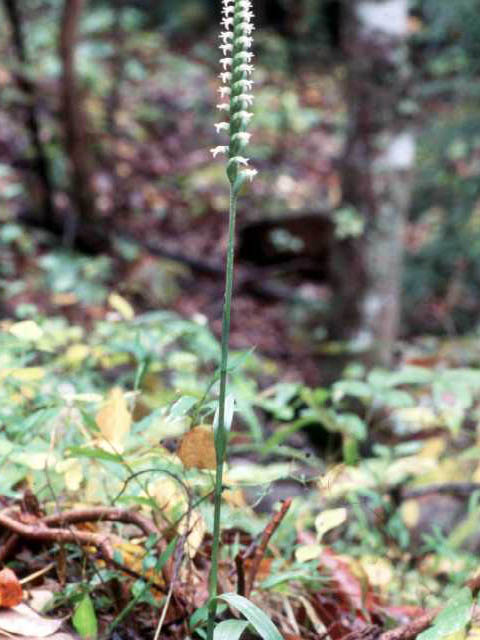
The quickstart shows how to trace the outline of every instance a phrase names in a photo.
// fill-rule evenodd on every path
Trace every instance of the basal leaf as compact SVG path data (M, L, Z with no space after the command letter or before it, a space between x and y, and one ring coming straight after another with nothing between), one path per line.
M270 619L263 611L246 598L234 593L226 593L218 597L231 606L235 607L248 621L263 640L284 640Z

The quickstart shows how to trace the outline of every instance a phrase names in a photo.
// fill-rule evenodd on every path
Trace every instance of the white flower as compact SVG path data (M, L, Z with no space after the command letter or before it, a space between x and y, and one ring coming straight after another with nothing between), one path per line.
M227 96L231 94L231 88L226 86L223 86L218 88L218 92L220 93L221 98L224 98L227 94Z
M235 58L241 59L246 61L247 63L251 61L255 55L251 52L245 51L241 51L235 55Z
M236 68L240 71L250 74L253 72L254 68L253 66L245 63L244 63L240 65Z
M246 103L246 105L251 106L253 103L253 99L254 101L253 95L244 93L234 97L233 99L235 102L239 102Z
M242 92L249 91L252 89L253 85L254 84L252 80L248 79L241 79L234 83L233 87L236 88L237 86L241 88Z
M225 111L229 111L230 109L230 105L227 103L219 103L221 104L217 104L216 107L218 110Z
M233 114L233 118L237 118L248 123L249 120L253 117L253 113L242 110Z
M224 43L228 40L232 40L233 38L233 32L231 31L225 31L220 34L219 37Z
M210 151L212 154L214 158L215 158L217 154L221 154L229 152L228 151L228 146L217 146L217 147L210 149Z
M246 169L241 172L241 175L250 180L251 182L258 173L258 171L254 169Z
M253 38L249 36L245 35L241 36L237 38L238 43L243 44L246 48L250 48L253 42Z
M223 18L221 22L225 29L228 29L233 26L234 22L234 21L232 17L227 17L229 18Z
M250 159L240 156L235 156L230 159L228 164L240 164L246 166L248 166L249 160Z
M224 70L229 66L232 66L233 60L232 62L232 58L225 57L220 60L220 64L221 63Z
M230 81L232 77L232 73L227 71L220 73L219 76L223 83L225 84L229 81Z
M247 144L250 140L252 134L248 132L237 132L231 137L234 139L238 139L242 142Z
M224 43L219 46L219 49L222 50L224 56L226 56L228 52L233 50L233 44L229 43Z
M218 133L223 130L229 130L230 126L228 122L222 122L214 124L214 126L217 132Z

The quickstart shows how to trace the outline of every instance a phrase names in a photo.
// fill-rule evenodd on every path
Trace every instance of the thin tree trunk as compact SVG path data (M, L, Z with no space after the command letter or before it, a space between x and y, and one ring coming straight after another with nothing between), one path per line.
M61 88L63 115L65 126L65 143L71 166L72 182L72 198L75 209L75 214L81 218L82 223L94 222L95 218L95 200L91 181L92 166L85 123L85 116L81 93L78 88L75 67L75 53L78 35L78 25L87 0L65 0L61 22L60 34L59 51L62 64L62 83ZM71 224L68 232L69 242L73 244L77 224Z
M410 115L408 45L408 0L347 0L344 4L344 49L347 60L347 97L349 109L349 126L343 161L343 199L357 210L365 219L365 233L353 245L353 266L342 273L341 264L337 272L337 286L341 299L334 315L334 327L337 337L351 340L374 363L389 364L399 329L404 224L409 206L415 150L415 139Z
M17 0L4 0L4 6L10 25L15 54L20 67L17 77L18 84L27 99L27 120L26 125L29 132L31 143L35 157L34 166L38 177L39 189L38 201L39 201L40 218L44 224L48 224L54 214L53 191L49 162L42 143L35 85L28 77L25 72L25 68L29 63L29 59L22 26L22 18L18 7Z

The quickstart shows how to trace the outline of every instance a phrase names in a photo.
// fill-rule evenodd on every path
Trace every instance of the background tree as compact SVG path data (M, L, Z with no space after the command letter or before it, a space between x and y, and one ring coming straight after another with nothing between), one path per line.
M415 143L410 114L412 103L409 95L410 81L407 40L408 32L408 0L360 0L354 3L346 2L343 7L343 45L347 68L346 92L348 107L347 137L341 166L343 201L357 210L365 221L364 233L351 244L350 267L339 261L335 273L336 306L330 323L334 336L352 340L371 360L388 363L399 328L404 225L409 207L415 154Z

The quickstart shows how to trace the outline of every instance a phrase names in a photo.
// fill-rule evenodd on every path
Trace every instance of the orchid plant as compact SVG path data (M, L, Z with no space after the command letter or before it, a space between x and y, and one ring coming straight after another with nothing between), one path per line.
M252 22L253 16L251 0L223 0L220 40L220 49L223 55L220 61L222 68L220 75L221 85L219 89L220 101L217 107L222 115L222 121L215 125L218 134L225 132L226 143L211 149L213 156L225 154L227 158L226 171L230 186L230 198L228 243L226 265L226 277L222 324L219 401L217 426L215 431L216 467L214 498L214 522L210 577L209 582L209 610L207 630L207 640L213 640L218 592L218 568L221 514L222 483L227 441L227 428L225 417L229 339L234 265L234 243L237 199L241 188L246 179L252 180L257 173L255 169L250 168L246 150L251 134L246 131L253 115L249 109L253 102L252 88L253 54L251 50L253 41L252 35L254 28Z

